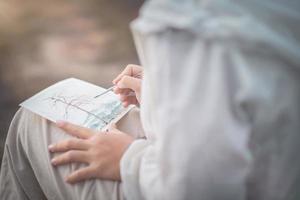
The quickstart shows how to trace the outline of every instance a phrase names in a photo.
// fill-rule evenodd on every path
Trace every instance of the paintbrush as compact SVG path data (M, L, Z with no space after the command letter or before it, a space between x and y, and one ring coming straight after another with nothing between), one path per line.
M112 86L111 87L107 89L103 92L95 96L94 98L97 98L113 90L116 86L116 85Z

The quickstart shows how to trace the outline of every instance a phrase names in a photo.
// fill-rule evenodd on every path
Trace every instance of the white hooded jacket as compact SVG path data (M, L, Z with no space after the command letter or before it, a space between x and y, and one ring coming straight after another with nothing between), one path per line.
M202 199L206 200L281 199L300 199L300 160L297 152L300 147L300 1L242 0L203 1L197 0L153 0L145 3L141 10L140 17L132 23L132 29L140 59L145 71L142 89L141 115L143 127L148 139L135 141L126 152L121 161L121 172L124 194L129 200L156 199Z

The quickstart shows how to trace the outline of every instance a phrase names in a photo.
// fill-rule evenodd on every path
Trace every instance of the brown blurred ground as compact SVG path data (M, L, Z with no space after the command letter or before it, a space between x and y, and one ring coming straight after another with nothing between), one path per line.
M0 160L2 156L4 142L9 125L14 113L18 108L19 103L44 88L64 78L75 77L106 87L110 85L112 78L118 74L127 63L138 63L130 31L128 26L130 21L136 17L142 0L90 0L82 1L54 0L50 1L36 0L29 0L25 2L21 0L0 1Z

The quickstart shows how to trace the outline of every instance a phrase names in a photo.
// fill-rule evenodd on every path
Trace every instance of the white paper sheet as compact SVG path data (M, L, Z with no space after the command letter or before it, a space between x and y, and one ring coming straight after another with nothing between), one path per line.
M66 121L89 128L97 130L105 130L110 123L117 121L129 111L133 107L124 108L118 98L113 92L109 92L104 95L97 98L93 98L97 95L102 93L105 89L87 82L74 78L70 78L59 82L47 88L20 104L23 107L51 121L55 122L58 120L62 120Z

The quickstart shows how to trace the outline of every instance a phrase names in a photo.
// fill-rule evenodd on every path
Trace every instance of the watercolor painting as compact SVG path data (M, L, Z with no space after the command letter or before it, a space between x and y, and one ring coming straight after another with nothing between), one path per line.
M113 92L109 92L98 98L93 98L98 94L102 93L106 89L75 78L70 78L57 83L47 88L20 104L23 107L51 121L64 120L79 125L96 130L104 130L111 123L117 121L129 111L133 107L124 108L118 98Z

